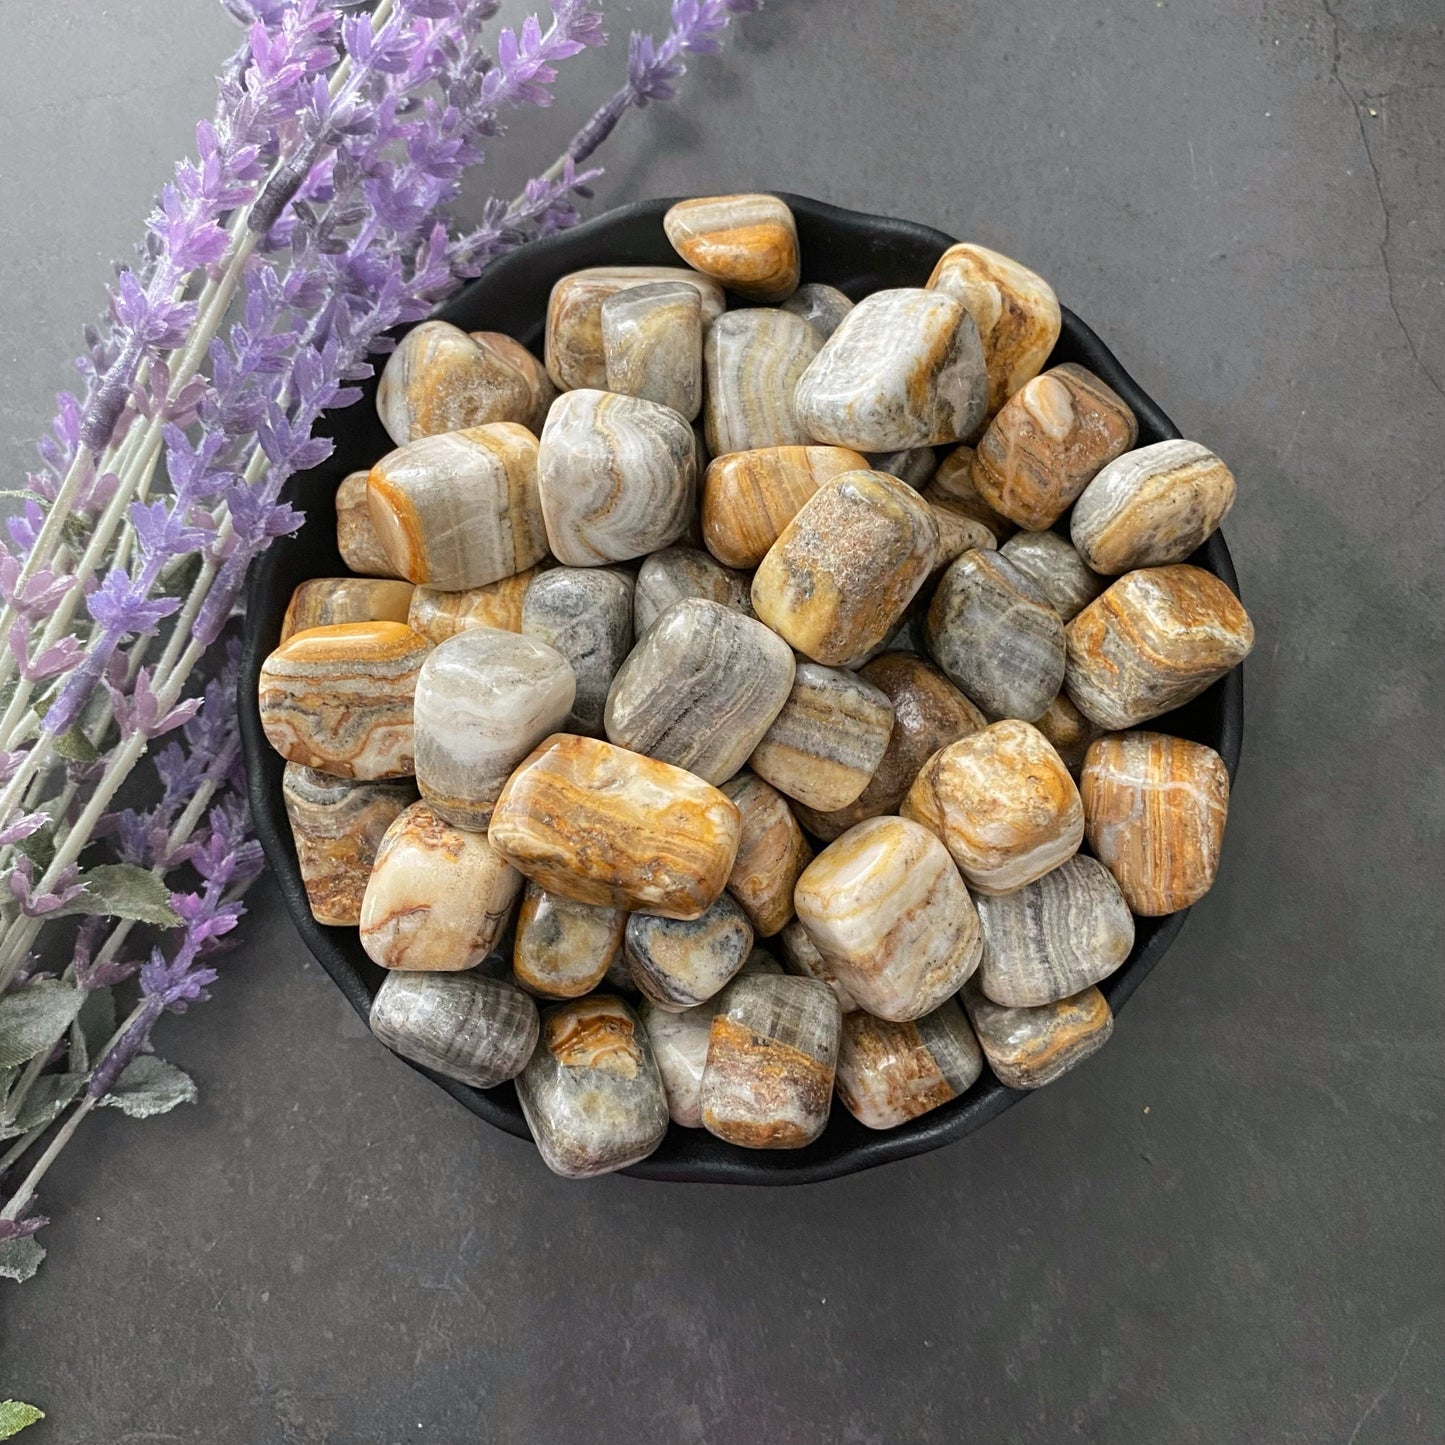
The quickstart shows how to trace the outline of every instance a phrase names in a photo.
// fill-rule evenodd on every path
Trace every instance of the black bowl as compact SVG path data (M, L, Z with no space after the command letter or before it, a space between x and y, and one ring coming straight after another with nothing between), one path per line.
M262 734L256 698L260 665L278 641L283 615L295 585L311 577L345 574L335 543L334 492L345 474L369 465L392 447L375 414L373 380L362 403L325 419L338 447L326 464L290 480L282 496L310 519L295 535L277 540L258 563L248 589L247 630L238 701L253 813L262 845L295 925L309 948L364 1020L384 974L362 951L356 929L321 926L309 911L282 799L283 763ZM892 1131L873 1132L836 1107L823 1137L802 1151L748 1151L725 1144L704 1131L672 1127L656 1153L624 1172L666 1181L783 1184L820 1180L922 1153L959 1139L1021 1100L1025 1093L1003 1087L988 1071L964 1096ZM678 264L660 223L672 200L638 202L527 246L495 262L438 314L466 330L498 330L516 337L540 354L546 305L553 282L568 272L601 264ZM856 299L879 288L922 285L951 238L911 222L847 211L795 195L785 195L797 218L805 280L832 283ZM1050 362L1078 361L1100 376L1130 404L1138 418L1140 446L1181 435L1167 415L1143 392L1088 326L1065 308L1061 335ZM1158 728L1208 744L1222 755L1233 777L1240 755L1243 721L1243 674L1238 667L1194 702L1158 722ZM1163 956L1185 922L1183 910L1167 917L1139 919L1131 957L1101 987L1115 1014ZM430 1079L490 1124L521 1139L530 1137L511 1083L484 1092L421 1068ZM1191 559L1239 591L1234 569L1223 537L1217 533Z

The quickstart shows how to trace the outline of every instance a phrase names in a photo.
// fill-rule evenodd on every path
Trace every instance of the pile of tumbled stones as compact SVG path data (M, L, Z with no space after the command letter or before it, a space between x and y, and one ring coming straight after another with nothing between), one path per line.
M400 1055L482 1089L512 1079L544 1162L569 1177L622 1169L657 1149L671 1120L746 1148L801 1148L820 1136L836 1096L868 1128L889 1129L964 1094L988 1067L1013 1089L1044 1085L1106 1041L1113 1017L1097 985L1130 956L1135 919L1187 908L1213 884L1228 804L1228 771L1210 747L1139 727L1195 697L1243 659L1254 640L1248 616L1224 582L1186 561L1231 508L1236 482L1216 454L1187 440L1139 447L1131 408L1098 377L1072 362L1042 370L1060 333L1060 309L1049 285L1018 263L975 244L951 246L923 286L878 291L854 303L832 286L802 284L795 217L775 196L745 195L683 201L662 223L684 267L595 267L558 280L546 314L545 367L511 337L428 321L407 334L385 366L377 406L396 449L342 483L335 499L340 553L355 575L299 586L259 684L265 734L287 761L283 790L315 918L352 928L385 975L370 1016L374 1033Z

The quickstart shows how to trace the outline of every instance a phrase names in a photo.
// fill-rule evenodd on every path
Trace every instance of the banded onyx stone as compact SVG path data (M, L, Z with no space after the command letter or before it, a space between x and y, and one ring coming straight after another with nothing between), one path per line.
M429 1069L478 1088L491 1088L521 1073L534 1049L540 1032L535 1003L512 983L477 972L447 973L392 973L384 979L370 1009L370 1026L374 1036L394 1052Z
M1087 751L1081 782L1087 834L1091 848L1119 885L1131 910L1142 916L1161 916L1192 905L1212 887L1217 871L1228 809L1230 787L1227 767L1219 754L1207 746L1156 732L1137 732L1101 737Z
M703 313L697 287L681 281L657 283L620 290L602 302L601 326L607 391L639 397L669 407L691 423L699 414L702 403Z
M759 777L808 807L826 811L851 804L867 786L886 749L894 719L892 701L867 680L847 671L801 661L796 667L792 688L784 705L752 753L749 764Z
M850 806L825 813L801 806L795 809L800 820L811 833L828 842L867 818L896 813L924 763L942 747L987 726L987 718L931 662L911 653L888 651L866 664L858 675L887 695L894 708L894 721L886 749L863 792Z
M798 877L811 859L812 852L787 801L775 788L751 772L742 771L721 785L721 789L739 809L741 824L739 848L726 888L743 908L758 937L769 937L781 931L793 915L793 891Z
M534 395L530 379L512 356L504 355L447 322L433 319L415 326L402 337L383 368L376 395L377 414L396 447L421 438L499 422L527 425L533 417Z
M619 670L609 692L603 721L610 742L690 771L713 785L725 781L742 767L787 700L794 676L794 658L786 643L758 621L713 601L690 597L676 603L648 629Z
M931 482L924 490L925 498L936 505L945 506L985 525L1000 546L1017 531L1014 523L994 510L983 498L974 484L972 473L975 448L961 444L948 453L939 464Z
M1118 579L1069 623L1066 632L1068 658L1065 680L1069 695L1082 712L1102 727L1118 731L1150 720L1187 703L1243 661L1254 645L1254 628L1243 606L1224 582L1210 573L1185 563L1133 571Z
M416 800L416 791L410 780L356 782L340 779L290 761L283 770L283 800L297 850L298 865L312 915L319 923L330 926L355 926L359 923L362 898L382 836L399 813Z
M1032 720L1042 714L1063 683L1065 664L1064 623L1038 587L1000 552L974 549L954 560L939 583L928 612L926 634L929 651L948 676L990 717Z
M1234 504L1236 481L1228 466L1213 452L1196 442L1168 440L1125 453L1105 466L1086 487L1076 503L1070 520L1071 536L1083 559L1097 572L1114 575L1135 569L1185 561L1217 528Z
M797 228L791 209L776 196L765 194L740 194L688 199L671 206L663 218L664 231L677 253L691 266L747 300L774 304L788 298L799 285L800 264Z
M855 304L841 291L824 283L803 283L781 304L783 309L798 315L813 327L822 342L829 337Z
M678 920L635 912L626 920L624 950L634 984L638 991L660 1008L675 1011L691 1008L713 997L742 969L751 951L755 934L740 905L725 892L698 919Z
M939 543L934 566L934 578L941 577L951 564L966 553L974 550L993 551L997 549L997 542L990 528L947 499L938 499L925 495L925 500L929 502L939 531Z
M1005 1087L1026 1090L1044 1086L1099 1050L1113 1033L1113 1016L1106 999L1094 985L1070 997L1036 1007L1017 1008L996 1004L983 994L976 981L970 981L960 997L990 1068Z
M367 780L411 775L414 755L413 700L419 672L430 645L401 622L335 624L296 633L269 655L259 672L258 701L263 730L270 744L286 759L338 777Z
M672 1122L683 1128L698 1129L702 1127L701 1090L712 1022L717 1006L716 998L678 1012L670 1012L644 998L639 1009L660 1073Z
M978 326L988 373L988 414L992 416L1045 365L1061 331L1062 312L1054 292L1041 276L1007 256L974 243L958 243L948 249L938 261L926 285L949 294L961 302Z
M583 904L552 894L528 879L525 885L517 919L512 959L513 974L523 987L546 998L561 999L584 995L602 982L621 950L627 915L620 909Z
M687 528L695 488L696 456L694 436L684 418L669 408L639 398L588 389L567 392L553 404L542 434L538 460L538 482L550 549L559 561L570 566L593 566L643 556L677 541Z
M860 1010L844 1016L835 1087L842 1104L866 1127L877 1130L892 1129L964 1094L983 1072L983 1053L959 1004L950 998L933 1011L914 1021L897 1022L878 1019Z
M504 333L480 330L469 332L470 338L488 354L496 368L510 368L521 377L526 387L529 402L527 415L516 419L535 435L539 434L551 404L559 393L541 362L522 344Z
M1071 774L1077 778L1082 767L1087 749L1100 734L1101 729L1077 709L1065 690L1061 691L1034 724L1056 750Z
M523 601L530 583L543 572L540 565L483 586L462 591L444 591L431 587L420 586L413 589L407 623L435 645L471 628L486 627L516 633L522 630Z
M666 1133L669 1115L661 1076L646 1032L636 1013L621 999L607 995L594 995L552 1007L543 1014L537 1048L516 1082L519 1103L544 1162L553 1172L568 1178L590 1177L628 1167L655 1151Z
M405 581L362 577L311 578L296 586L283 619L280 637L282 644L297 632L316 627L356 622L386 621L407 622L413 587Z
M572 711L576 685L570 666L557 651L537 639L492 628L472 628L434 647L422 666L415 693L415 768L420 793L438 814L459 827L484 831L496 800L514 767L545 737L557 730Z
M707 467L703 483L701 507L701 533L710 552L727 567L755 569L792 518L823 484L846 472L868 469L865 459L852 449L815 446L778 446L727 454L714 459Z
M758 618L812 660L829 666L856 666L888 638L931 571L938 546L938 527L930 507L912 489L884 473L848 472L821 486L792 519L756 570L751 596Z
M453 827L424 801L411 805L392 822L382 839L362 903L359 940L370 959L385 969L448 971L474 968L486 958L507 924L523 879L488 841L486 835Z
M339 485L335 498L337 543L343 562L352 572L367 577L396 578L398 574L372 524L370 513L368 486L369 469L348 474Z
M708 329L704 344L704 428L708 451L715 456L767 447L805 445L814 440L794 408L795 387L820 349L821 342L814 328L793 313L766 308L747 308L726 313Z
M923 491L937 471L938 461L937 454L931 446L918 447L870 454L867 461L868 469L884 472L894 476L916 490Z
M796 404L799 421L813 440L869 452L887 452L964 440L985 417L987 378L977 326L960 303L942 293L918 287L876 291L859 302L842 320L797 383Z
M804 871L794 892L797 915L815 946L859 1006L880 1018L909 1021L931 1011L957 990L979 963L981 939L978 917L964 882L938 838L919 824L900 817L880 817L861 822L823 850Z
M1074 994L1112 974L1128 957L1134 943L1134 921L1121 890L1102 862L1078 853L1032 883L1005 895L981 895L976 902L983 930L983 952L978 973L980 988L993 1002L1015 1007L1039 1006Z
M549 891L577 901L686 919L701 916L724 889L737 853L740 829L739 811L725 795L689 772L595 739L558 733L544 743L513 772L494 810L488 833L494 847L527 876Z
M1135 445L1138 424L1128 404L1092 372L1074 363L1064 363L1032 379L1005 403L979 441L972 463L972 482L985 503L1029 531L1043 531L1052 527L1104 465Z
M725 568L702 549L685 546L674 546L654 553L643 561L636 578L633 607L633 628L635 636L640 639L653 622L677 602L687 598L704 598L751 617L750 578L744 573Z
M799 919L794 916L781 931L779 937L786 972L796 976L812 978L824 983L835 995L842 1013L846 1015L860 1006L814 943Z
M724 313L726 303L722 288L713 280L685 267L639 266L606 266L583 269L563 277L555 284L549 298L545 336L545 366L550 377L564 392L580 388L604 389L607 385L606 362L603 344L601 307L609 297L628 288L665 282L684 282L699 291L705 329Z
M449 592L476 588L526 570L546 556L547 543L538 491L538 444L535 437L521 425L498 423L422 438L390 453L372 467L367 484L371 522L395 570L408 580Z
M942 840L973 891L999 895L1021 887L1060 865L1077 851L1083 836L1083 812L1078 789L1057 753L1035 726L1018 720L1003 720L944 747L925 763L901 807L902 816L916 820Z
M563 730L600 736L607 695L617 671L631 649L634 579L627 572L613 568L581 568L557 567L537 576L527 591L522 608L521 631L551 646L569 662L577 685L572 709L563 723Z
M838 1002L827 986L813 979L750 972L736 979L722 994L712 1024L701 1089L702 1124L712 1135L746 1148L801 1148L814 1141L825 1128L830 1110L841 1027Z
M1068 622L1104 589L1108 580L1092 570L1071 543L1057 532L1019 532L1000 546L1000 554L1033 582L1049 601L1064 622Z

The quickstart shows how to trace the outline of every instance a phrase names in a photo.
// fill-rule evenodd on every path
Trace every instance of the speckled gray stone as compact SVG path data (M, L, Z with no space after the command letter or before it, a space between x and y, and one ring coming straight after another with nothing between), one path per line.
M643 562L636 579L633 608L634 633L639 639L657 618L676 602L689 597L707 598L749 616L753 615L748 574L725 567L705 551L695 547L674 546L652 554Z
M1031 532L1025 531L1016 534L999 548L1002 555L1033 581L1066 623L1103 591L1109 580L1093 571L1069 540L1054 531Z
M841 291L824 283L807 283L800 286L782 304L781 309L794 313L809 323L819 335L820 340L826 340L855 304Z

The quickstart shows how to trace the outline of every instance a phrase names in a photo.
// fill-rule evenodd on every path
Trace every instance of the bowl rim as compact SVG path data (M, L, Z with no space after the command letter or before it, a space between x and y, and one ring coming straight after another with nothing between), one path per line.
M980 1079L959 1098L889 1131L868 1131L843 1148L826 1151L818 1143L798 1151L747 1151L729 1146L702 1131L669 1127L668 1142L681 1135L697 1148L656 1153L620 1172L629 1176L665 1182L787 1185L823 1181L918 1155L960 1140L1034 1092L1006 1088L986 1066ZM256 694L261 664L275 643L249 624L245 627L237 703L253 823L291 920L304 943L364 1022L368 1022L372 992L336 942L338 935L355 931L318 924L310 913L280 792L281 761L262 733ZM454 322L464 317L474 294L503 284L508 275L540 267L557 276L580 266L557 263L597 238L641 222L652 223L683 196L631 202L507 253L431 315ZM1144 429L1171 440L1182 435L1170 417L1148 396L1094 331L1068 307L1062 307L1061 343L1127 401ZM938 254L957 242L942 231L911 221L843 208L791 192L774 191L807 226L865 231ZM1176 939L1190 911L1186 908L1156 921L1144 945L1100 986L1115 1017ZM532 1139L518 1108L508 1109L500 1098L515 1096L511 1083L480 1091L397 1055L487 1123L516 1138ZM1244 709L1243 665L1219 681L1220 736L1215 746L1234 781L1242 748ZM246 617L255 618L275 590L274 578L286 548L296 545L303 530L278 540L259 558L246 587ZM1207 567L1239 596L1238 579L1225 538L1217 529L1191 560ZM311 472L290 478L280 494L285 501ZM335 468L332 460L314 471Z

